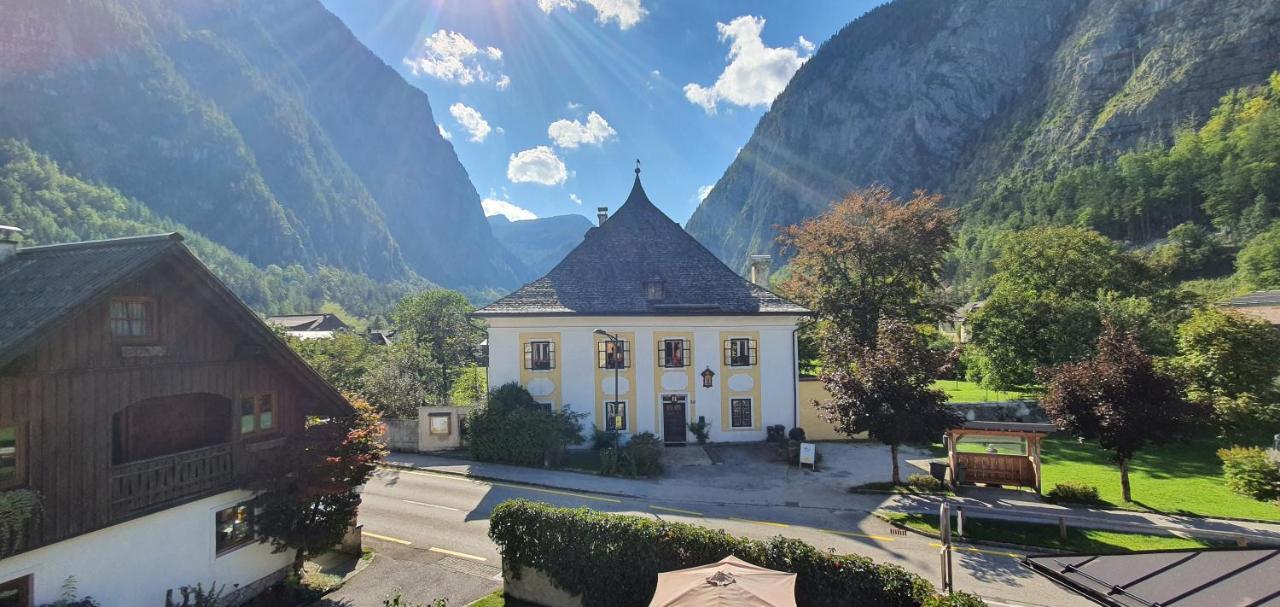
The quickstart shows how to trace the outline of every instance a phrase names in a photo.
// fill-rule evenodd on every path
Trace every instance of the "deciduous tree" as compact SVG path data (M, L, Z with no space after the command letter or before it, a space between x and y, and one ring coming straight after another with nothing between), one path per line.
M483 339L483 329L469 317L472 307L462 294L441 288L410 295L401 301L392 315L393 323L402 333L400 338L409 340L432 361L438 381L429 382L436 387L435 394L440 405L446 403L461 369L472 361L475 349Z
M917 190L911 199L903 201L882 185L851 192L824 214L781 230L779 241L787 251L794 252L788 277L781 286L782 291L818 314L825 322L825 332L835 336L823 342L845 343L848 338L863 346L875 343L878 322L881 317L903 318L915 322L935 322L949 311L936 296L945 255L954 242L952 230L956 222L956 212L941 207L941 196Z
M311 422L302 434L289 437L280 449L258 463L252 487L260 492L255 500L259 511L256 522L261 541L272 545L276 552L294 550L293 572L299 575L306 557L322 553L339 543L354 520L361 499L355 488L364 484L388 452L382 440L384 428L375 409L360 397L348 396L355 412L349 416Z
M1132 501L1128 465L1136 453L1149 443L1162 444L1186 438L1201 415L1201 409L1183 398L1181 387L1175 378L1157 369L1151 356L1144 352L1133 332L1121 332L1107 322L1096 344L1096 354L1088 360L1063 364L1047 371L1047 393L1042 402L1045 411L1059 428L1081 439L1094 441L1110 453L1120 469L1123 500Z
M878 335L875 346L845 345L854 349L851 366L828 370L821 377L830 395L829 400L816 402L824 419L833 424L838 431L851 437L864 431L890 447L892 462L892 483L900 483L898 459L899 446L905 443L930 442L939 438L946 429L959 426L963 421L962 416L947 404L947 395L931 386L941 362L916 329L906 321L885 319L878 324Z

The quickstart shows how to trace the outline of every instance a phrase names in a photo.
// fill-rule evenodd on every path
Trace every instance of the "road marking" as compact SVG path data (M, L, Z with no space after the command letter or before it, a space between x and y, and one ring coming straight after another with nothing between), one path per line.
M406 540L378 534L366 531L362 531L362 535L381 540L388 541L405 545L410 545L413 543Z
M693 511L655 505L650 504L649 507L654 510L656 510L695 516L704 516L703 513Z
M891 542L896 541L896 539L891 537L878 535L857 533L855 532L844 531L829 529L820 529L823 531L830 533L848 536L866 538L872 539L880 541Z
M1012 558L1021 558L1021 555L1016 553L988 550L962 546L953 546L953 549L963 551L1007 557ZM930 547L939 548L943 546L941 543L933 542L929 544Z
M487 561L487 558L468 554L436 547L430 547L429 551L435 552L452 556L483 562Z
M450 511L456 512L460 512L461 510L456 508L417 501L414 500L402 499L404 502L416 505L440 509Z
M413 470L400 470L406 473L446 479L465 481L493 486L498 486L579 498L620 504L622 500L613 498L566 491L562 491L518 484L475 479L461 476Z
M754 520L732 517L728 517L728 520L758 524L784 528L790 527L790 525L776 522Z

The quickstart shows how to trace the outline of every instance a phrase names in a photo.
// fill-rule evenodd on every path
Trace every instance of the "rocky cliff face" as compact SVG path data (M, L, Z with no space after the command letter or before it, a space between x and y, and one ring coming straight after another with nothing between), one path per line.
M799 72L761 120L752 137L687 224L690 232L734 267L742 267L749 252L776 252L776 228L816 214L848 190L878 182L904 193L919 187L941 192L957 205L999 179L1036 179L1062 167L1113 155L1145 140L1164 141L1181 122L1202 120L1224 91L1261 81L1280 65L1280 3L1196 0L897 0L865 14L829 40Z
M497 215L488 218L493 234L512 256L521 260L522 270L520 276L521 282L530 282L543 276L562 260L567 254L581 243L585 234L594 224L583 215L571 214L510 222L505 216Z
M6 3L0 36L0 136L23 139L76 174L117 188L158 214L186 224L258 264L331 265L386 280L420 275L450 287L514 287L516 274L489 232L475 191L450 144L440 137L426 95L406 82L359 43L317 0L266 2L172 0L17 0Z

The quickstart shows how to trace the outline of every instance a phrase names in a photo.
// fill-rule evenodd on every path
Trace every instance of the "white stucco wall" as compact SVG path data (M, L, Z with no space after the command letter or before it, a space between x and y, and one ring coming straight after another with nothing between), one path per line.
M289 565L292 556L288 553L272 554L270 545L253 543L219 556L215 554L215 512L249 499L250 493L237 489L80 536L0 561L0 581L32 574L35 605L49 603L58 599L63 585L69 576L74 576L79 597L91 596L105 607L158 607L163 605L166 590L201 583L207 587L213 582L226 587L224 597L238 587L252 583Z
M693 332L693 367L696 382L688 388L692 415L705 417L711 428L711 441L748 441L765 439L767 426L777 424L793 427L797 387L794 333L799 317L793 316L720 317L592 317L488 318L490 388L520 380L524 351L518 335L523 332L560 332L561 348L556 354L562 380L563 402L577 412L588 413L583 425L588 433L593 425L604 427L595 417L596 352L592 333L596 328L612 332L634 332L636 343L631 345L637 385L632 387L637 405L636 426L631 432L653 432L661 436L661 428L655 426L654 408L659 406L659 397L654 387L656 332ZM722 431L722 387L727 378L723 367L723 344L719 336L726 331L760 332L757 348L761 385L759 409L762 423L757 431ZM707 366L716 372L713 388L703 388L698 376Z

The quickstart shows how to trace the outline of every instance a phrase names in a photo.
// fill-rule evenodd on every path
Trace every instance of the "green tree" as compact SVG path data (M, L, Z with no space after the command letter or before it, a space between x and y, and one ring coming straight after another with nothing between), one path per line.
M305 361L332 385L342 391L368 397L366 382L368 373L373 365L374 347L364 336L348 332L337 332L332 337L324 339L301 339L294 337L287 337L288 343Z
M1275 222L1270 228L1251 239L1239 253L1236 260L1237 278L1245 284L1254 289L1273 289L1280 288L1280 222Z
M816 402L824 419L833 424L838 431L851 437L867 431L872 437L889 446L892 460L891 479L894 484L900 484L898 456L899 446L906 443L926 443L934 440L947 429L959 426L964 418L947 403L947 394L932 387L940 362L923 337L909 322L885 319L880 322L875 346L864 346L851 341L836 347L851 348L853 365L824 372L821 378L830 395L829 400Z
M413 341L400 339L387 346L374 348L364 379L365 391L369 400L386 416L391 418L416 419L419 407L426 406L440 394L440 383L443 379L438 367L432 358Z
M1047 392L1042 402L1045 411L1059 428L1083 440L1096 441L1102 449L1110 451L1120 470L1123 500L1132 501L1128 467L1134 455L1149 443L1164 444L1188 437L1200 415L1200 409L1183 398L1181 386L1175 378L1157 369L1151 356L1144 352L1135 334L1131 332L1122 332L1107 323L1098 339L1092 359L1062 364L1047 371Z
M880 317L904 318L913 322L938 322L948 310L936 296L945 255L954 243L952 230L956 222L956 212L941 207L941 196L917 191L910 200L903 201L882 185L852 192L822 215L782 229L778 241L793 254L789 276L781 285L782 292L813 310L824 322L824 342L843 343L849 338L862 345L874 344Z
M1189 385L1199 393L1235 397L1245 394L1264 394L1274 390L1276 380L1280 375L1280 333L1266 321L1239 313L1212 308L1197 309L1178 329L1178 355L1175 361L1185 373Z
M402 332L397 339L410 342L432 363L428 366L420 365L411 367L425 372L429 368L438 376L430 379L424 375L419 379L425 384L431 384L437 404L447 404L456 379L467 364L473 362L476 349L484 337L484 330L468 316L474 310L465 297L458 292L442 289L434 289L411 295L400 301L392 315L393 324Z
M375 409L362 399L352 396L350 400L354 410L352 415L311 424L299 435L289 437L281 448L269 458L259 460L251 487L259 492L255 503L262 508L255 521L262 542L271 544L276 552L295 551L291 570L298 576L307 556L324 553L340 542L355 518L360 499L356 489L365 483L388 453L381 439L385 430Z

